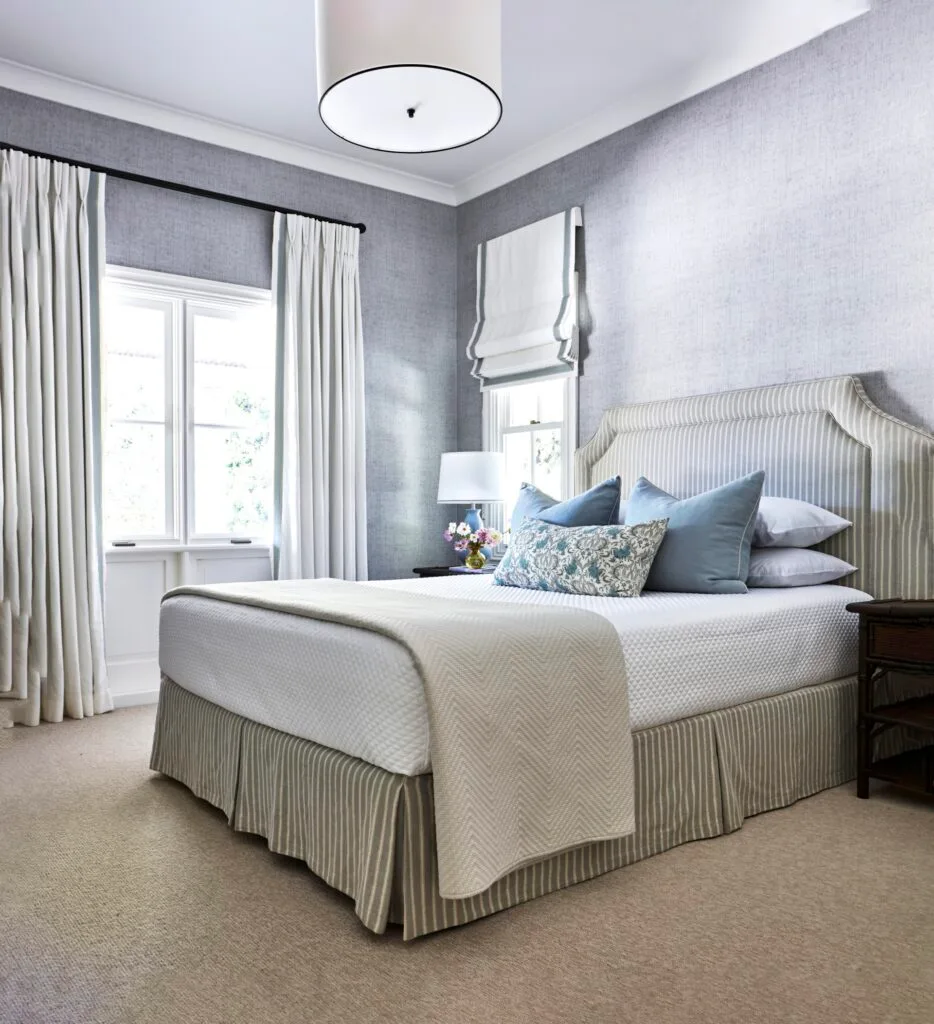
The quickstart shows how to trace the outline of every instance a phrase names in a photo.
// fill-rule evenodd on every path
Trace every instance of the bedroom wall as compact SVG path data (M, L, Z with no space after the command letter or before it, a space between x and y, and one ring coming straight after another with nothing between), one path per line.
M375 579L410 575L414 565L435 564L449 555L439 535L450 511L435 504L439 454L456 446L455 404L449 399L455 378L455 355L452 349L455 317L455 210L450 207L264 159L0 89L0 139L9 144L224 192L245 195L260 201L367 224L361 243L361 281L364 318L370 575ZM107 253L110 263L266 288L270 285L272 216L259 211L112 179L106 185Z
M580 437L587 440L606 406L848 373L859 374L882 409L934 430L934 4L926 0L876 0L871 13L774 62L480 197L458 209L458 442L462 450L480 445L480 396L464 353L474 320L476 244L578 203L583 207L584 276L591 314L580 386Z

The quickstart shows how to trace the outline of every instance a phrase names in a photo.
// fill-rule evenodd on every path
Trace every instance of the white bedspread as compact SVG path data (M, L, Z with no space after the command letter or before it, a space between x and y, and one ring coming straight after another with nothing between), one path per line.
M160 628L160 657L163 671L186 689L248 718L356 756L394 772L412 775L430 771L427 709L420 679L406 651L390 639L360 630L286 614L181 595L164 602ZM636 730L852 674L856 668L856 616L845 611L846 603L869 596L857 590L832 585L782 590L752 590L746 595L646 594L637 599L577 597L493 586L489 576L379 582L371 585L445 597L577 607L597 612L609 620L620 634L628 672L631 727Z
M439 893L446 899L465 899L483 892L513 870L571 848L630 835L635 829L633 761L625 667L618 635L603 617L588 610L441 599L334 579L305 579L182 587L177 593L220 603L237 604L356 628L387 637L409 652L423 688L430 730Z

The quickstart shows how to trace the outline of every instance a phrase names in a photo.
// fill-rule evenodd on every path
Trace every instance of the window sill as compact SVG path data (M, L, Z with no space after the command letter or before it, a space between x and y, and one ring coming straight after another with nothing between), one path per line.
M105 546L105 554L107 558L118 557L127 557L137 554L194 554L198 553L253 554L269 555L273 546L266 542L253 541L248 544L235 544L228 542L212 542L185 544L156 542L152 543L138 542L133 546L123 546L115 547L112 543Z

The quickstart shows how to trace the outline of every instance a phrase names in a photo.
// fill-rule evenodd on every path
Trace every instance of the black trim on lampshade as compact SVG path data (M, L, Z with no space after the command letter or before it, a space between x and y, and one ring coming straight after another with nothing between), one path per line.
M452 151L474 143L486 137L496 128L502 119L503 106L501 97L489 84L476 76L464 71L440 65L420 63L397 63L369 67L345 76L329 85L319 99L318 110L322 124L336 137L352 145L373 151L406 155L412 155ZM499 113L493 125L485 132L457 145L432 149L408 150L386 149L361 143L342 135L328 124L321 112L321 107L325 99L332 90L353 78L374 72L400 68L423 68L442 71L468 78L481 85L493 95L497 102Z

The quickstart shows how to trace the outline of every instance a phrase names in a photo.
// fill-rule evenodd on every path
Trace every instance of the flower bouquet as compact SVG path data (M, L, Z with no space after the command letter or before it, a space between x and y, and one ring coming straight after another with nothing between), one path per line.
M452 521L442 535L447 542L453 542L454 550L459 553L468 552L465 561L467 568L480 570L484 567L486 556L482 549L488 545L496 545L502 540L502 534L498 530L481 526L476 532L465 522L456 523Z

